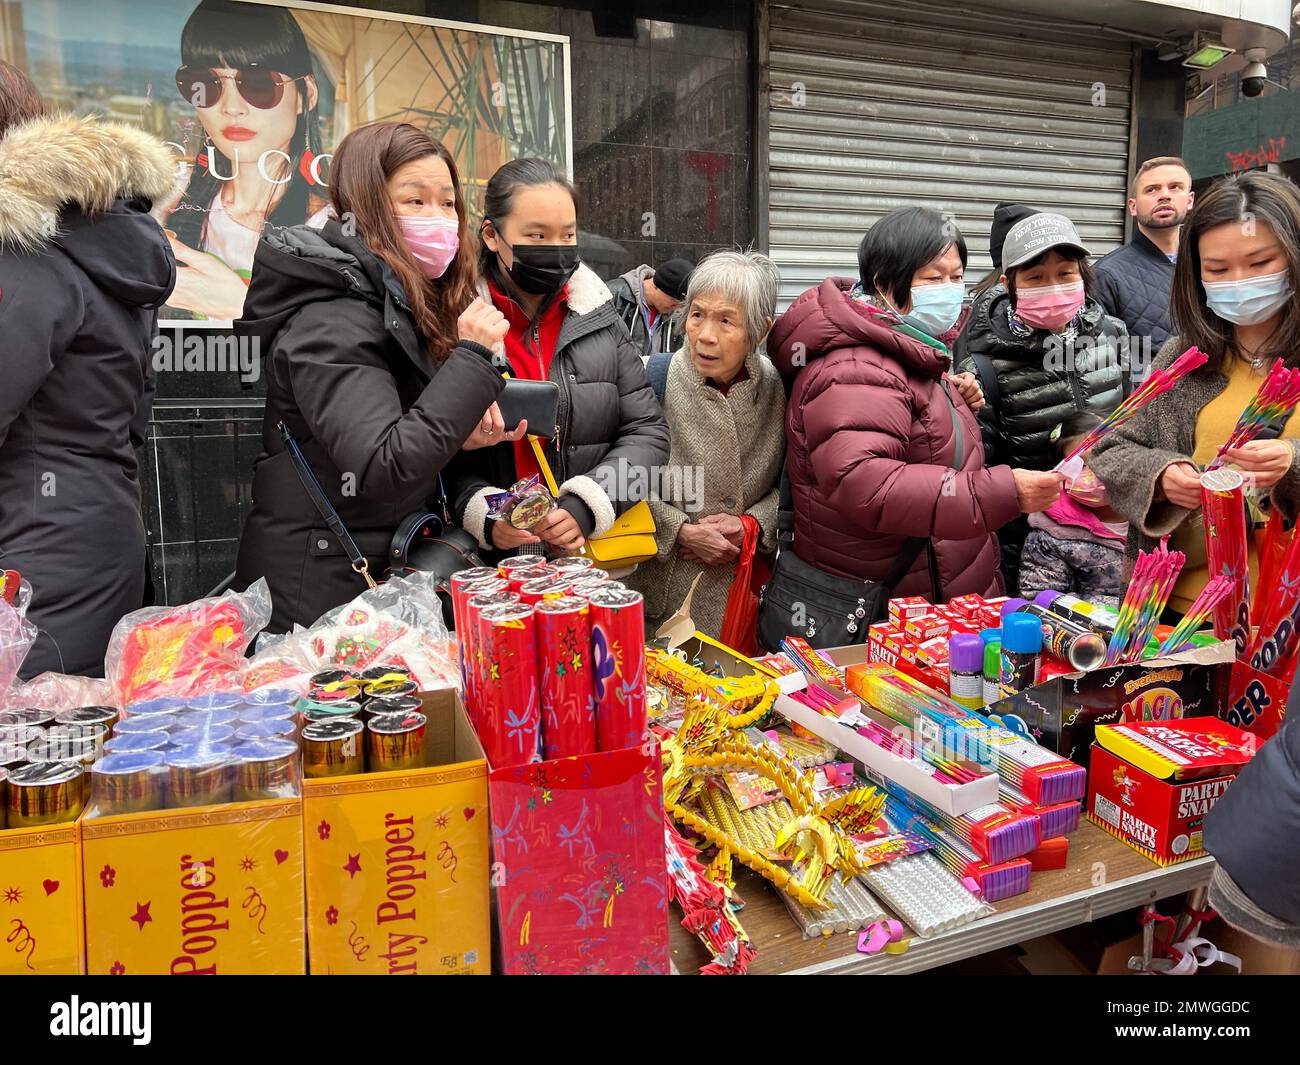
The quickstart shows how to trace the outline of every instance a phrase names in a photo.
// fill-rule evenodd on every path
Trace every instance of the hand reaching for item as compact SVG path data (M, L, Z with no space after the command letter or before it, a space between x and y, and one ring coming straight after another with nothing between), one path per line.
M536 534L547 543L565 552L573 551L582 547L585 540L577 521L569 511L557 506L542 521L535 530Z
M1267 489L1273 487L1289 470L1295 458L1290 444L1283 440L1252 440L1239 447L1227 450L1224 455L1227 460L1246 474L1249 482L1257 489Z
M1178 462L1166 467L1159 480L1159 485L1166 499L1177 506L1190 510L1200 507L1202 503L1202 497L1199 468L1189 462Z
M1054 504L1060 496L1064 480L1060 473L1018 469L1013 469L1012 472L1022 513L1029 514L1040 512Z

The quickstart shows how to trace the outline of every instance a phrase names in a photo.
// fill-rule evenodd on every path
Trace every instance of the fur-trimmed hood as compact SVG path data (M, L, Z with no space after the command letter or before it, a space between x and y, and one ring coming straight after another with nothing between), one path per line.
M175 284L175 259L161 226L148 214L154 200L167 196L175 188L175 163L168 149L158 140L130 127L88 118L61 117L39 118L16 128L0 140L0 256L64 254L104 293L130 306L153 308L164 304Z
M11 244L29 252L52 240L57 233L61 207L72 203L88 214L107 212L120 199L159 200L174 189L177 179L176 163L166 146L145 132L117 123L103 122L92 117L55 116L35 119L11 130L0 142L0 246Z

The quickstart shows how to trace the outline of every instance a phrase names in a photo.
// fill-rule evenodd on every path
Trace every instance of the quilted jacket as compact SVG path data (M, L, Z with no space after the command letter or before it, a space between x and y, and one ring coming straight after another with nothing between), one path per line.
M1131 337L1150 337L1150 352L1153 357L1173 331L1170 301L1174 265L1162 251L1140 231L1136 231L1130 243L1107 254L1095 264L1097 283L1095 295L1108 314L1123 321Z

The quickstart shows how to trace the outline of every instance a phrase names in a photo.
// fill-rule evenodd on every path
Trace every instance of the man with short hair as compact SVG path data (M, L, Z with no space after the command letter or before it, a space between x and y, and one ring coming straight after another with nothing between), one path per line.
M671 258L656 268L642 264L606 284L612 295L615 309L644 357L663 352L676 352L681 345L683 337L681 324L672 320L683 299L694 264L683 258Z
M1102 257L1095 265L1097 288L1095 295L1107 313L1125 322L1130 336L1149 337L1152 357L1173 332L1170 299L1174 266L1178 255L1181 227L1193 204L1191 177L1182 159L1175 157L1155 157L1142 163L1131 184L1128 209L1136 224L1130 243Z

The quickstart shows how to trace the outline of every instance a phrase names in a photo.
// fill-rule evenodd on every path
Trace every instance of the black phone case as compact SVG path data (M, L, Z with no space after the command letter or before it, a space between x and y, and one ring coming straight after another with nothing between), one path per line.
M559 394L559 385L550 381L537 381L509 378L496 400L502 415L505 431L513 431L523 419L528 421L528 434L548 439L555 437Z

